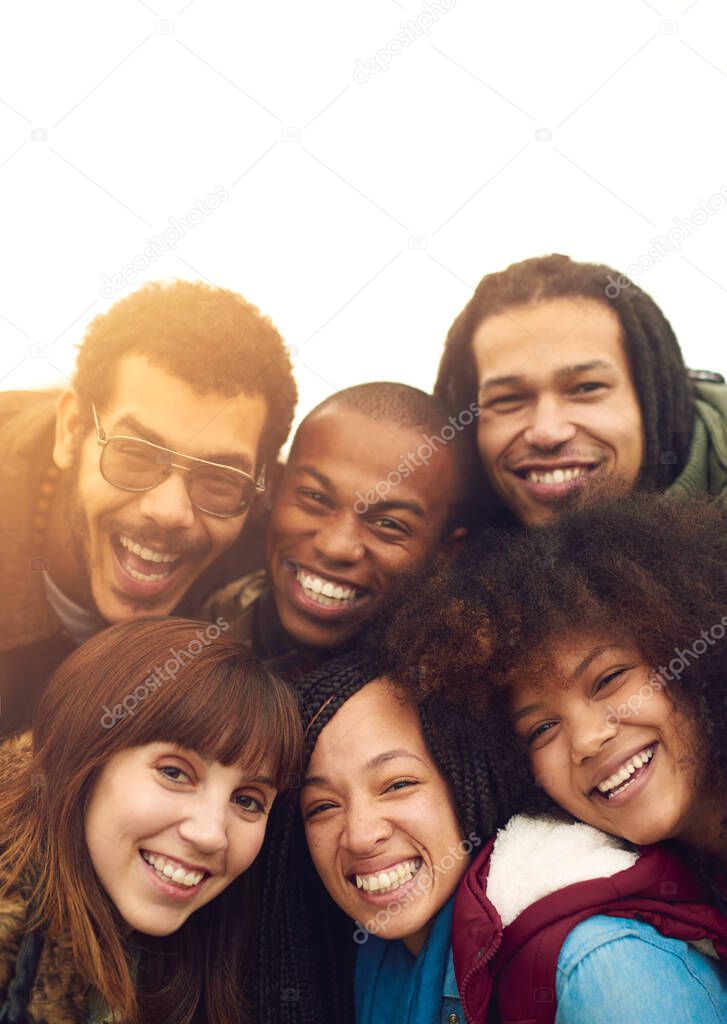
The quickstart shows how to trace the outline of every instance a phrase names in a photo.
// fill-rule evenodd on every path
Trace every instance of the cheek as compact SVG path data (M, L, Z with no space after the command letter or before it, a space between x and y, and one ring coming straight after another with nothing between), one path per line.
M267 818L262 821L247 825L242 825L237 829L233 839L234 851L231 861L232 867L231 874L235 877L241 874L250 867L258 855L264 841Z
M560 804L566 804L573 796L570 778L570 764L567 752L564 745L552 740L547 746L539 750L532 750L529 755L531 773L537 785L545 791L547 795Z
M487 465L494 459L503 443L503 431L493 420L484 420L480 418L477 431L477 445L481 458Z
M239 534L246 520L248 512L239 517L229 518L217 518L203 515L199 516L203 523L203 527L212 542L212 558L217 553L227 549L235 540Z

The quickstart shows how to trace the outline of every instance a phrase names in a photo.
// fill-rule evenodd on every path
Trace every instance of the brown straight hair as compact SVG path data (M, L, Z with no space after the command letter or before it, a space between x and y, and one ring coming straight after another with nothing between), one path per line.
M215 899L198 910L174 933L161 939L143 935L137 987L131 977L124 941L125 924L94 872L84 835L85 810L101 768L118 751L159 741L171 742L208 758L256 772L264 766L280 790L299 765L302 736L295 698L290 690L242 646L224 637L225 622L214 624L169 617L149 617L113 625L79 647L56 669L34 715L32 757L22 771L0 786L0 895L19 885L28 889L34 911L29 924L70 935L76 969L123 1021L149 1020L181 1024L200 1019L227 1024L243 1020L247 977L252 963L256 896L246 872Z

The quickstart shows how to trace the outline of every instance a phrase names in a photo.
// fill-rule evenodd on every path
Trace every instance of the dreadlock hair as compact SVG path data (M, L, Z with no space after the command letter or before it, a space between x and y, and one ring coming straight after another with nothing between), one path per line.
M727 595L727 533L724 506L710 498L688 499L635 492L625 497L598 502L564 513L546 526L528 530L487 530L462 550L456 562L421 580L390 621L388 640L400 674L408 664L418 666L421 692L442 692L463 711L484 714L505 702L524 678L546 690L565 684L555 669L554 652L578 632L632 644L651 668L657 690L663 690L694 724L699 746L697 762L709 767L709 779L697 778L697 786L709 784L720 794L727 792ZM508 722L503 742L516 743L514 727Z
M632 281L606 265L573 261L565 255L553 254L514 263L503 271L486 275L479 283L472 297L452 325L448 333L433 392L452 410L464 408L478 396L478 383L472 345L473 336L483 320L513 306L528 305L563 297L583 297L595 299L613 310L621 325L623 343L642 414L645 439L644 459L638 488L663 491L674 481L686 462L694 420L693 391L678 343L670 324L654 301ZM491 489L482 471L481 485L491 505L493 501ZM476 449L476 423L468 428L469 444Z
M263 918L258 967L258 1019L265 1024L349 1024L353 1019L353 972L356 948L353 923L333 902L316 873L307 849L297 787L278 796L270 818L261 857ZM499 739L505 730L497 714L482 720L465 716L453 705L435 698L416 702L425 741L444 778L449 782L463 834L483 842L517 810L540 810L545 799L532 790L520 751L504 748ZM343 704L366 684L384 675L381 662L360 650L334 658L306 678L295 688L306 733L303 771L307 768L319 735ZM416 692L416 671L407 670L394 683L407 700Z

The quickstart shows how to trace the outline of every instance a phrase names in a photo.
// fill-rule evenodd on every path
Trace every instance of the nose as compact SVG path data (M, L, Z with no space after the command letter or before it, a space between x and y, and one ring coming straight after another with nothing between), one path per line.
M565 404L558 396L547 394L539 397L534 407L532 421L525 431L524 439L531 446L545 451L549 451L560 446L573 439L576 432L575 426L569 421L568 412Z
M392 832L391 823L372 804L360 802L350 808L346 815L345 825L342 838L342 845L350 852L359 856L365 856L374 851L377 845L391 836Z
M351 509L349 513L328 517L326 521L317 532L313 542L317 554L330 563L351 564L360 560L364 553L364 546L360 533L360 526L355 512Z
M166 477L154 488L141 494L139 501L139 509L142 515L153 520L163 529L168 530L192 527L195 517L195 510L190 500L186 486L185 475L183 471L172 469Z
M178 825L178 831L181 838L190 846L209 856L226 850L228 842L228 802L213 804L210 800L192 799L186 808L187 812Z
M570 732L572 759L574 763L579 765L589 758L596 756L602 749L605 744L616 735L619 729L619 721L617 716L607 708L597 704L582 711L570 725Z

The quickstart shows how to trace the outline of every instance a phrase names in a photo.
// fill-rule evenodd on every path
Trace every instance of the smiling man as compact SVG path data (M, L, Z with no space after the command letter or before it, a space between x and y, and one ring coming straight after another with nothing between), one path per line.
M453 410L462 409L476 397L481 416L467 432L471 444L479 453L483 472L479 491L489 515L511 516L528 525L540 525L585 494L594 491L648 489L690 495L727 493L727 389L718 374L688 372L670 324L650 297L629 280L605 266L574 262L563 255L530 259L483 278L470 301L450 329L434 392Z
M173 613L205 571L214 568L237 540L256 494L264 490L265 466L273 463L290 427L296 395L290 362L280 336L269 320L236 293L199 283L177 282L166 287L154 283L123 299L92 323L80 349L72 388L62 392L10 392L0 397L0 427L6 452L4 529L0 543L0 733L24 727L47 678L63 657L104 625L136 616Z
M465 534L467 468L460 424L447 416L438 400L408 385L386 382L367 383L336 393L311 412L299 426L274 504L268 529L266 573L253 574L225 588L211 599L205 612L211 620L221 615L231 623L231 635L252 644L257 656L268 659L287 675L298 675L350 641L408 579L437 558L453 552Z

